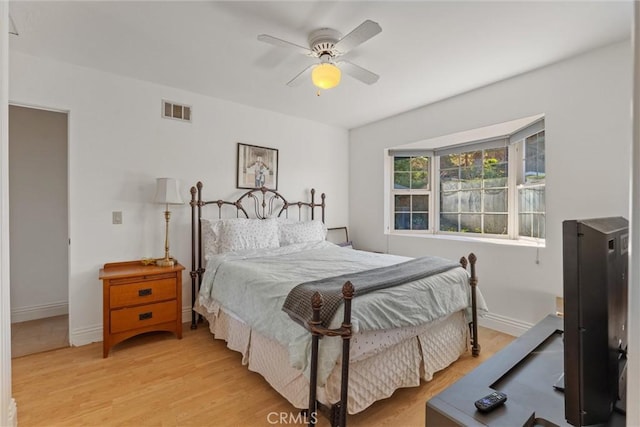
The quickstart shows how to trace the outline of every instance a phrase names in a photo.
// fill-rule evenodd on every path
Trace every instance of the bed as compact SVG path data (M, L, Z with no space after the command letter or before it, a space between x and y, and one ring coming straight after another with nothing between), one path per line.
M390 269L402 270L415 260L405 257L361 251L327 242L325 220L325 194L316 202L314 189L308 202L289 202L278 192L264 188L249 190L233 201L216 200L206 201L202 198L203 183L199 182L191 190L192 226L192 329L204 318L215 338L226 340L228 348L242 353L242 363L265 378L273 388L298 409L310 408L309 396L314 397L322 405L333 408L332 423L336 424L337 411L358 413L376 401L388 397L399 388L416 386L456 360L470 347L475 357L481 349L477 341L477 312L486 309L482 295L476 292L475 257L471 256L471 276L466 269L466 263L453 265L448 260L434 259L442 267L427 275L421 275L406 283L359 294L364 285L360 275L375 276ZM349 313L349 336L324 336L320 342L317 361L311 360L312 336L307 325L282 308L294 288L327 278L340 280L351 277L357 296L347 304L336 304L334 315L325 320L324 330L339 331ZM341 395L341 383L345 376L343 367L348 369L348 394ZM344 364L341 357L345 337L350 342ZM317 385L310 393L310 383Z

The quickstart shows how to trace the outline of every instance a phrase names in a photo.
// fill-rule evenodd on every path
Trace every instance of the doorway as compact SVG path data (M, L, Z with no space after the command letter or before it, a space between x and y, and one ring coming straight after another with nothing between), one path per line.
M64 112L10 105L9 110L9 171L10 275L12 342L12 358L28 354L69 346L68 291L68 114Z

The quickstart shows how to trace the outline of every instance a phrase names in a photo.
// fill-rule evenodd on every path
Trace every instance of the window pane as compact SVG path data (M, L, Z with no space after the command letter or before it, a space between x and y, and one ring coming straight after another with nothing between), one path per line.
M506 146L502 148L488 149L484 151L484 161L485 167L488 163L499 164L506 164L508 161L508 150Z
M545 214L519 214L519 235L536 238L545 238Z
M410 158L408 157L394 157L394 171L407 171L407 173L410 169Z
M536 194L536 200L535 198L536 203L534 207L536 212L540 212L545 213L546 211L546 204L545 187L541 187L543 188L538 188L534 189L534 190Z
M508 178L506 177L504 178L494 178L486 179L482 182L484 182L484 188L501 188L508 187Z
M455 232L459 231L459 225L458 214L440 214L440 230L443 231Z
M459 197L458 192L441 192L441 203L440 210L444 213L459 212Z
M545 186L537 186L535 187L524 187L519 190L519 213L532 212L536 212L545 213Z
M404 212L405 210L406 212L410 211L410 196L408 195L397 195L393 198L395 199L395 204L394 209L396 212L400 211Z
M442 156L440 158L440 169L452 168L453 167L458 167L460 162L460 155L456 154L452 154L448 155Z
M519 235L536 238L545 238L545 211L546 207L545 196L545 185L537 185L534 187L525 187L519 189L518 205Z
M472 179L470 180L462 180L460 183L460 188L463 189L480 189L482 186L483 181L480 179Z
M498 187L503 187L507 186L508 169L507 156L507 148L485 150L483 167L484 185L485 188Z
M424 171L415 171L411 173L411 189L428 189L428 173Z
M459 189L460 184L459 183L459 169L445 169L440 171L440 175L441 189L443 191L455 190Z
M519 217L519 235L522 236L530 237L532 236L531 232L532 228L532 216L529 214L520 214Z
M543 131L535 135L528 137L525 141L525 171L525 182L530 183L539 182L545 178L545 133Z
M428 211L429 196L427 195L415 195L413 196L412 197L412 210L415 211Z
M491 186L506 186L507 182L508 170L508 165L504 163L490 163L485 165L484 169L485 187L490 183L492 183Z
M398 172L394 173L394 188L397 189L409 189L410 187L410 173L408 172Z
M428 214L426 213L414 213L412 216L412 229L419 230L427 230L428 228Z
M408 213L396 213L395 216L394 228L397 230L409 230L410 228L410 214Z
M481 212L482 194L483 193L479 190L475 191L460 191L460 212Z
M417 157L412 157L411 160L411 170L414 171L428 171L429 167L429 158L424 156L419 156Z
M488 215L488 214L484 216L484 232L491 234L500 234L504 235L507 234L507 223L508 215L504 214L502 215Z
M476 188L480 188L482 184L482 168L479 166L474 166L470 167L464 167L460 169L461 185L462 189Z
M532 233L532 237L544 239L546 237L545 226L545 214L533 214Z
M481 225L481 214L460 214L460 232L467 232L480 233L482 232Z
M459 166L463 168L470 167L474 166L479 168L482 164L482 151L474 151L470 152L465 152L460 154Z
M508 208L507 195L507 189L491 189L485 190L484 197L484 212L507 212Z

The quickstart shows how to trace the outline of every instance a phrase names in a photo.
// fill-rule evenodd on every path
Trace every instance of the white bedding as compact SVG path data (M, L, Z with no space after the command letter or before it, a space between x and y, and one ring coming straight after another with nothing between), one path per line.
M280 309L288 293L293 287L302 282L399 263L409 259L404 257L344 249L326 241L297 244L276 248L227 253L214 256L209 260L196 304L198 310L214 314L222 307L232 316L237 317L258 333L281 344L289 352L289 362L292 367L307 372L309 359L310 335L308 331L293 321ZM352 322L355 332L384 330L421 325L463 309L470 305L470 291L467 272L461 268L456 268L418 281L360 296L353 301ZM341 338L324 338L320 350L318 373L318 384L323 385L340 356ZM342 312L337 312L331 327L337 327L342 319ZM482 296L478 294L479 310L486 309Z
M421 378L427 381L431 380L435 372L445 368L459 358L467 349L469 328L462 311L418 327L355 334L351 341L348 396L348 413L355 414L365 409L375 402L390 396L399 388L419 386ZM241 353L243 365L263 376L275 390L297 408L306 408L308 404L309 381L301 372L289 366L287 359L287 349L278 343L261 335L227 313L221 308L217 314L203 313L215 338L226 340L228 348ZM340 400L341 365L337 364L323 387L318 387L317 400L329 407Z

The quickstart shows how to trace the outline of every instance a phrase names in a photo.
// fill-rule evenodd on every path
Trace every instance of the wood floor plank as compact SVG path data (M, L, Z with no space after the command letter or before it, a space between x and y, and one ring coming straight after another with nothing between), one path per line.
M191 331L186 324L180 341L169 333L152 333L136 337L115 346L107 359L102 359L102 343L62 349L12 359L13 395L17 402L19 426L23 427L38 426L236 426L271 426L280 413L296 415L300 412L273 390L261 376L242 366L240 354L228 349L223 341L213 339L205 325ZM424 426L425 402L467 373L510 342L513 337L480 327L481 357L473 358L468 352L448 368L434 375L433 380L417 387L399 390L391 397L376 403L362 413L348 416L348 426ZM318 427L329 426L328 422L321 417Z

